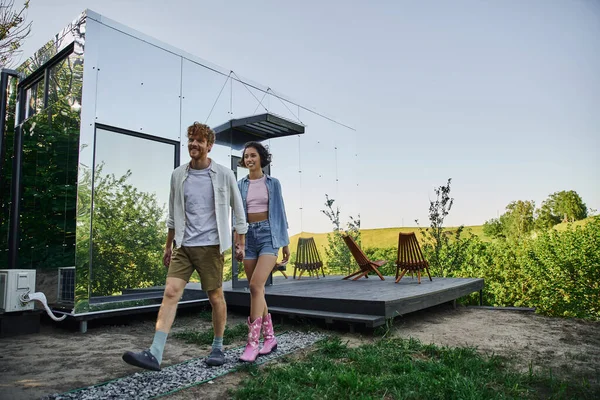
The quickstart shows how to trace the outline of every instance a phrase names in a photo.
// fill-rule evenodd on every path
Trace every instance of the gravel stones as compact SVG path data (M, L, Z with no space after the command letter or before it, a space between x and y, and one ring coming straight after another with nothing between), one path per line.
M42 400L67 400L76 399L80 400L113 399L147 399L200 384L235 370L245 364L237 360L243 352L244 346L225 351L225 364L217 367L209 367L203 362L204 357L164 368L160 371L154 372L139 372L132 375L105 383L60 394L54 394L43 397ZM277 336L278 350L270 354L258 358L255 364L262 364L271 360L312 345L326 336L319 333L287 332Z

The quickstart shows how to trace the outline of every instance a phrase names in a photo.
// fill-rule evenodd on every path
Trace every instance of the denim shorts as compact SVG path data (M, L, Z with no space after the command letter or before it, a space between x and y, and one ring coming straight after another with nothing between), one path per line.
M268 219L253 223L249 223L245 244L245 259L253 260L262 255L271 255L278 256L279 248L274 248L272 242L272 236L271 229Z

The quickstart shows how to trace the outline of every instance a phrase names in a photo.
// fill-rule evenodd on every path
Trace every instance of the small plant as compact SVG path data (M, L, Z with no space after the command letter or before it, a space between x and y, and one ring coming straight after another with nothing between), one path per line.
M333 232L327 235L328 243L328 247L324 249L327 257L327 268L330 272L339 273L350 273L356 269L357 265L343 239L343 235L350 235L360 246L360 215L356 218L349 216L349 220L346 231L341 229L340 214L339 206L333 207L335 200L326 195L325 209L320 211L329 218L333 226Z
M429 262L433 274L444 277L451 276L453 271L460 269L465 262L467 255L467 249L473 237L473 234L468 238L461 237L464 231L464 226L459 226L454 232L447 230L444 226L445 219L448 215L454 203L454 198L450 198L450 192L451 178L449 178L446 184L438 187L434 191L436 195L435 201L430 200L429 213L430 227L426 229L420 228L424 244L422 249L425 257ZM415 221L418 226L418 220Z

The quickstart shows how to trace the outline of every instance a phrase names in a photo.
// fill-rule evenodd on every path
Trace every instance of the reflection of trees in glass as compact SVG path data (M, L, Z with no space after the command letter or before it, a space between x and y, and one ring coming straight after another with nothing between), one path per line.
M124 289L148 287L165 284L166 270L162 264L166 225L165 216L165 207L159 205L155 194L142 192L128 182L131 171L119 178L112 174L102 175L103 163L95 168L93 202L91 292L94 296L118 294Z
M59 100L25 122L22 126L23 141L22 192L20 227L20 236L19 263L21 267L49 269L75 265L75 230L76 186L80 121L79 110L73 110L69 103Z
M50 79L49 92L55 94L49 97L47 104L40 103L40 108L35 110L36 114L21 124L21 133L23 137L22 187L20 221L19 266L23 268L35 268L50 270L75 264L75 231L76 187L80 120L80 102L82 89L83 59L76 55L72 54L50 67ZM10 189L12 182L12 165L14 134L14 111L16 107L14 100L15 88L11 87L13 96L9 97L7 121L7 138L3 163L2 182L2 243L8 236ZM30 104L24 104L28 110Z
M16 89L17 79L10 77L8 88L7 111L5 121L5 128L3 145L0 157L1 168L0 177L0 266L8 266L8 240L10 217L11 185L12 185L12 152L14 141L14 129L15 121L16 99L17 92Z

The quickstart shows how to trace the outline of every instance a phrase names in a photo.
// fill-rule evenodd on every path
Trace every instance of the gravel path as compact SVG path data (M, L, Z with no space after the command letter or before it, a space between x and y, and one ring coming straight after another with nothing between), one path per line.
M235 370L244 364L237 360L242 355L244 347L225 351L226 363L218 367L209 367L204 364L204 358L199 358L165 368L158 372L142 372L120 379L70 392L45 396L41 400L65 400L77 399L81 400L112 399L147 399L162 395L203 383ZM326 336L319 333L288 332L277 336L278 344L278 350L268 355L259 357L256 363L261 364L303 348L310 346Z

